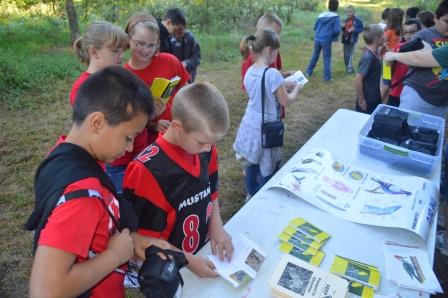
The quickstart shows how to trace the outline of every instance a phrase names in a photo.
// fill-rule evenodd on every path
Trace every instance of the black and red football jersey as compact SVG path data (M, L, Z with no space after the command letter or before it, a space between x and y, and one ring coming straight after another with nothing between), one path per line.
M133 161L129 165L126 171L124 181L124 194L127 198L132 200L139 223L138 232L144 235L165 239L172 244L188 253L196 253L208 240L208 230L209 218L212 213L212 200L217 198L218 188L217 153L215 147L209 152L193 155L194 162L185 157L176 147L159 137L156 142L148 147Z

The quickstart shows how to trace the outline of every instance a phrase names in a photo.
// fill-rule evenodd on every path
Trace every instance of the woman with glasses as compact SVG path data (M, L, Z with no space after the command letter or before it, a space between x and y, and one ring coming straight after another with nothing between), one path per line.
M129 20L124 31L128 34L131 56L125 67L134 73L139 77L150 87L155 78L164 78L170 80L177 76L181 78L180 82L174 90L166 106L156 99L158 110L157 117L148 127L148 139L147 144L152 143L157 137L158 133L167 129L171 119L171 107L173 98L176 92L189 81L190 77L186 69L175 56L167 53L160 53L159 50L160 39L159 30L156 19L150 14L139 13L132 16Z

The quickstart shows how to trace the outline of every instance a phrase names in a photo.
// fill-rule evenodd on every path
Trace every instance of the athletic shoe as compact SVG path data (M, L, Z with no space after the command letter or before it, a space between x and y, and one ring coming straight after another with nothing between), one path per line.
M252 197L249 193L247 193L244 203L247 203Z
M436 237L436 248L439 249L440 253L446 256L448 256L448 244L445 238L445 232L443 231L439 232L437 232Z
M125 278L123 283L125 288L139 288L140 286L137 276L138 276L138 272L133 270L128 270L125 275Z

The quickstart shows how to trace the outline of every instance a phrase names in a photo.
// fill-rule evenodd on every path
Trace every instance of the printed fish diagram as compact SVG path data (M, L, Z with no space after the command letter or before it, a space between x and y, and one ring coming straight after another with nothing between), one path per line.
M343 161L333 159L330 152L323 150L313 150L307 154L287 173L273 187L285 189L300 198L331 214L350 221L365 224L388 227L401 228L414 232L426 241L437 208L438 188L428 180L414 176L386 175L369 171Z

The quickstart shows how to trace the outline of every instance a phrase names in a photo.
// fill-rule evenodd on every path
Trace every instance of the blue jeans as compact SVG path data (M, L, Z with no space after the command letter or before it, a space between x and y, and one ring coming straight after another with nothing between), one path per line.
M332 45L331 41L315 41L314 44L314 48L312 56L308 66L306 72L310 77L318 61L321 50L323 51L324 73L324 80L331 80L331 45Z
M262 177L259 165L255 165L253 164L249 166L244 169L245 173L245 184L247 192L252 196L256 194L258 190L262 188L278 170L280 162L277 166L277 167L273 173L266 177Z
M123 182L124 175L126 168L126 166L116 166L106 165L106 173L108 174L116 188L118 194L122 194Z

